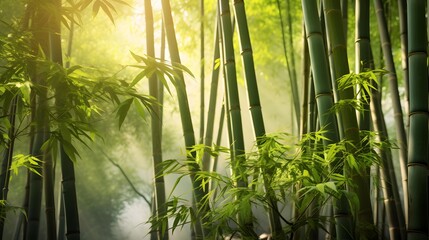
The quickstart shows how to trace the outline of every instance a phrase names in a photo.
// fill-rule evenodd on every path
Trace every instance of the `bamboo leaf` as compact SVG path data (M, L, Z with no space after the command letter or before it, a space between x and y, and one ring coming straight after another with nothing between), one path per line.
M104 2L108 8L109 6L110 10L111 8L116 14L117 12L114 6L107 0L103 0L103 4Z
M93 1L91 0L84 0L80 1L77 5L78 5L80 10L84 10L85 8L89 6L89 4Z
M146 118L146 114L145 110L143 106L143 103L140 101L134 101L134 104L136 108L139 115L144 119Z
M102 1L96 0L94 4L93 5L92 14L93 12L93 17L97 16L98 13L102 3L100 2Z
M325 183L326 187L330 188L331 189L335 192L337 192L337 190L336 186L334 182L329 182Z
M120 104L117 111L117 116L119 120L119 127L120 129L125 119L126 115L127 115L131 105L133 102L134 98L129 98Z
M100 1L100 5L103 10L105 13L109 18L113 24L115 24L113 16L109 9L109 8L105 3Z
M130 52L131 54L134 59L139 63L143 61L145 59L143 57L138 55L131 51Z
M323 194L325 194L325 183L320 183L316 185L315 188L320 192Z

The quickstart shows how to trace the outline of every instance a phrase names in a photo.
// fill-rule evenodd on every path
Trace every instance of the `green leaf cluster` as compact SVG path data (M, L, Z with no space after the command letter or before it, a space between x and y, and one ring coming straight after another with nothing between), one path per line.
M295 218L288 218L286 213L280 212L285 225L284 229L288 234L292 234L300 228L305 226L327 230L324 225L329 219L325 217L312 215L315 209L321 210L329 205L330 200L345 197L351 205L354 213L358 212L359 206L359 201L356 195L346 190L346 186L354 186L352 178L338 169L352 169L361 174L366 174L364 170L373 165L380 165L379 150L386 147L391 147L389 143L376 141L377 135L373 132L361 132L361 145L360 149L352 148L349 141L342 141L338 143L329 145L327 149L323 148L323 130L305 135L299 143L294 144L295 140L287 134L283 133L270 134L259 139L256 150L240 156L246 158L244 169L247 176L254 176L250 179L248 187L237 187L236 181L227 174L201 171L197 173L197 178L206 179L201 188L207 187L207 181L210 185L210 190L205 199L213 207L207 216L201 216L214 235L223 236L237 232L242 234L250 229L239 225L236 217L241 213L250 213L253 206L261 206L267 209L272 208L272 198L285 205L293 202L299 215ZM150 219L153 224L161 225L170 218L173 222L172 230L194 221L194 216L199 216L199 209L193 209L187 200L171 196L167 206L168 212L164 219ZM163 175L174 174L180 174L173 188L178 185L182 178L190 173L183 161L173 160L168 160L163 163ZM204 152L204 146L199 145L189 151ZM266 192L266 186L273 190L273 193ZM256 236L254 232L249 233ZM235 196L240 196L239 200Z

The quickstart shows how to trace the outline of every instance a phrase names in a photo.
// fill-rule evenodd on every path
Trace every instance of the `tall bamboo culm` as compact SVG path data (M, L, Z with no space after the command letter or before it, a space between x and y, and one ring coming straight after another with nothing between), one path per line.
M247 90L248 102L252 120L255 138L258 146L262 144L262 140L265 135L265 127L262 112L257 81L255 71L253 52L249 32L244 1L236 0L234 2L234 14L237 24L237 28L239 36L240 49L243 63L245 81ZM277 205L277 200L274 191L268 183L270 179L264 179L265 185L265 190L267 194L268 201L270 202L269 217L271 230L273 237L281 239L286 238L283 232L279 214L280 212ZM266 172L263 176L270 176L274 173Z
M394 191L397 190L396 184L397 185L393 167L392 156L390 149L381 149L379 154L380 154L382 166L377 168L381 177L381 189L383 194L384 210L383 218L386 216L387 225L389 226L389 239L396 240L403 239L400 227L398 212L396 208L396 201L399 200L394 198ZM388 141L388 134L382 108L381 96L380 92L381 88L379 85L377 89L373 89L371 96L371 114L374 131L378 132L378 139L381 141ZM383 234L382 230L379 234ZM375 214L379 214L376 211Z
M152 150L155 188L154 186L155 211L157 218L163 218L166 214L166 208L165 185L162 168L162 134L161 105L156 105L152 109L151 120ZM153 20L153 13L151 0L144 0L145 11L146 39L147 56L155 58L155 50ZM156 74L152 74L149 78L149 93L158 103L160 102L159 89L162 85L160 84ZM167 222L164 233L159 225L156 229L151 230L156 231L158 240L169 240L168 226Z
M332 66L334 75L333 78L338 79L344 75L349 73L349 69L347 53L345 46L347 45L343 28L340 1L324 0L323 5L325 13L326 23L329 40L332 50ZM358 226L362 225L367 229L372 229L372 231L359 231L361 234L370 239L376 236L373 226L373 218L370 199L369 182L369 175L364 176L363 174L349 169L347 173L354 181L357 187L350 190L355 192L359 198ZM347 145L348 151L355 152L356 148L360 148L359 128L357 122L355 109L350 107L342 107L339 112L340 113L342 122L344 139L351 141L352 145ZM348 88L346 89L338 89L339 97L340 100L352 100L355 96L352 88Z
M31 77L33 82L42 86L36 95L36 99L33 99L35 106L35 118L31 120L36 124L35 128L34 141L33 147L30 154L42 160L45 160L46 152L42 151L41 148L43 144L48 138L49 129L47 112L49 111L48 106L48 91L44 86L46 86L46 77L37 72L36 68L38 68L37 64L33 64L33 73ZM30 1L28 8L30 12L29 15L30 16L29 21L30 22L29 29L34 35L32 46L34 54L38 56L45 56L49 57L50 53L49 48L49 34L48 29L51 29L48 20L49 13L43 10L43 7L47 7L50 1ZM30 172L30 178L29 201L27 216L27 221L28 219L25 235L25 239L29 240L38 238L40 222L40 217L42 200L43 186L43 178L38 174ZM40 31L41 28L45 31Z
M247 174L245 172L245 151L243 131L242 126L241 109L238 88L236 73L236 65L234 51L232 22L230 8L228 0L219 0L219 9L221 27L222 33L223 59L225 78L226 81L225 86L228 106L229 124L231 128L231 132L232 160L231 162L233 174L238 188L247 188L248 186ZM252 238L253 226L252 214L242 212L238 212L238 223L243 230L242 232L244 239ZM251 211L251 202L241 202L245 208ZM236 198L240 198L240 196L236 196Z
M384 11L383 2L382 0L374 0L374 4L376 13L383 55L386 69L388 72L387 76L389 83L389 87L392 104L394 115L396 133L396 137L399 147L399 159L401 172L402 186L404 194L406 195L408 186L407 181L407 166L406 162L408 151L407 140L404 123L403 115L399 93L398 87L397 76L393 58L389 32ZM405 221L403 207L400 205L396 207L401 210L399 213L401 228L405 230Z
M214 50L212 68L211 83L208 108L207 115L207 124L205 128L204 141L205 146L202 161L204 171L210 171L211 167L210 157L211 147L213 142L214 122L216 110L217 96L219 80L219 75L220 67L216 63L220 58L219 26L218 21L218 13L215 24Z
M425 17L426 1L409 0L407 8L408 14L408 28L409 32L408 39L409 80L410 112L409 148L408 159L408 185L409 189L408 196L409 204L407 236L408 240L429 239L428 228L428 125L428 86L427 63L427 32L422 30L426 28L426 19Z
M318 111L320 126L325 130L324 135L326 139L322 142L326 148L331 144L339 141L338 131L335 114L331 110L334 104L329 72L325 47L319 15L318 13L317 2L312 0L302 0L302 5L304 16L306 33L308 42L311 65L314 81L315 93ZM347 200L343 198L334 200L334 211L336 231L336 237L339 239L353 239L352 221L348 206Z
M16 116L18 100L18 96L15 96L11 102L8 112L3 113L6 115L9 115L9 119L10 127L8 133L9 140L7 143L7 147L4 151L4 154L1 165L0 181L0 185L1 197L0 199L6 201L9 192L10 172L11 172L10 168L12 161L14 149L15 141L15 128ZM6 211L0 206L1 213L0 211L0 240L3 239L4 224L6 217Z
M196 144L192 120L187 95L186 87L184 79L184 75L182 71L178 69L176 69L175 81L177 97L179 104L179 108L186 149L189 150ZM190 174L192 185L193 193L198 210L203 217L208 215L210 207L205 197L207 194L207 189L203 189L203 178L196 176L196 173L200 171L200 167L196 160L196 155L194 150L192 153L187 154L187 163ZM181 64L177 41L175 31L170 4L169 0L162 0L162 6L163 18L168 46L172 63L175 64ZM211 227L209 226L203 228L204 219L199 219L196 224L196 228L201 228L200 232L204 232L204 236L208 236Z

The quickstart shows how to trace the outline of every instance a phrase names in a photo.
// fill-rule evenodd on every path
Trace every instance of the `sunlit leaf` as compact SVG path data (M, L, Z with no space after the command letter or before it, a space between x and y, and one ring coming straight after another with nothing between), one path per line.
M102 1L96 0L94 4L93 3L93 7L92 12L94 17L97 16L98 13L100 9L102 3L100 2Z
M108 5L105 4L105 2L101 2L100 0L100 5L104 12L109 18L113 24L115 23L114 20L113 16L108 6ZM114 8L113 9L114 11Z
M317 190L323 194L325 193L325 184L324 183L320 183L315 186Z

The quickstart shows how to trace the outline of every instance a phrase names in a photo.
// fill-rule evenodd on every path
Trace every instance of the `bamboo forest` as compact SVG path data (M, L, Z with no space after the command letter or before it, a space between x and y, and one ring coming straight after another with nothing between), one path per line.
M429 240L429 219L428 50L429 14L428 1L420 0L154 0L0 0L0 240L227 240L237 239L308 240Z

